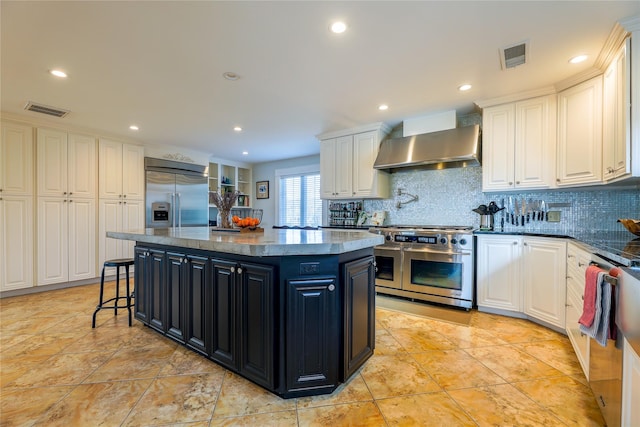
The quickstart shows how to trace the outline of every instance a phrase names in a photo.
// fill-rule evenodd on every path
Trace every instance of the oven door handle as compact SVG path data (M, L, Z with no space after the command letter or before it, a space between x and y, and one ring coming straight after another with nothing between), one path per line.
M399 251L402 249L399 247L374 247L375 250L386 251Z
M404 250L405 252L418 253L430 253L434 254L451 255L458 255L463 256L461 255L470 256L472 252L462 252L440 251L435 251L427 249L413 249L405 248Z

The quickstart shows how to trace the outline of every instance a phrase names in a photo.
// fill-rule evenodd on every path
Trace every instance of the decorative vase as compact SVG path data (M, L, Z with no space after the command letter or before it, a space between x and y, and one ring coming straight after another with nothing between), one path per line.
M218 212L217 219L217 223L218 227L223 228L232 228L232 223L230 219L230 211L220 210Z

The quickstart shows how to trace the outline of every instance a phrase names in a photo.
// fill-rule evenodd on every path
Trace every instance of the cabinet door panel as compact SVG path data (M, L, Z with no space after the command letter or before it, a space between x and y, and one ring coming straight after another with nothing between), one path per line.
M68 281L68 203L66 199L60 198L54 198L38 197L38 246L37 250L38 254L38 285L44 285Z
M33 131L31 127L3 122L1 124L2 128L0 144L0 188L4 194L23 195L30 195L34 193L34 188L33 173L34 169L33 142Z
M99 201L99 265L101 269L105 261L111 259L121 258L123 241L116 239L106 237L106 231L117 231L122 230L122 202L118 200L110 200L107 199ZM114 273L116 269L110 268L105 273L109 275Z
M511 189L514 184L514 163L515 153L514 149L515 127L515 108L513 104L487 108L483 113L483 138L485 142L482 147L483 151L483 190L490 190Z
M336 138L328 140L322 141L320 145L320 174L321 178L320 186L321 198L326 199L330 199L335 197L336 169Z
M520 245L521 239L514 237L492 236L478 236L477 271L477 281L478 307L488 307L520 312L522 305L521 298L520 270L519 266L521 253Z
M239 331L242 351L240 362L240 369L243 374L257 383L269 387L273 387L274 381L273 368L274 340L273 321L274 315L273 268L249 264L240 264L238 273L240 282L239 306L241 311Z
M122 150L122 190L123 198L129 200L133 199L138 200L144 200L144 187L145 183L144 172L144 147L135 145L124 144Z
M95 138L90 136L73 134L69 134L68 139L68 188L69 194L76 198L94 198L96 193L96 174L97 170L96 143Z
M347 198L352 197L353 193L352 189L353 185L352 173L353 171L353 136L344 136L336 139L336 156L335 160L336 164L335 169L335 190L337 198Z
M186 340L188 346L204 354L208 353L209 339L209 333L208 328L210 312L211 311L210 292L208 288L209 278L207 267L208 258L193 256L189 256L187 265L188 271L187 273L188 277L186 283L187 288L185 301L187 306L186 313Z
M33 217L34 213L32 196L5 195L0 198L0 291L28 288L34 286L33 273Z
M95 270L96 263L95 252L95 218L96 216L95 203L93 199L73 199L68 202L69 218L68 217L69 229L68 239L69 241L69 281L92 278L96 277Z
M165 286L166 297L166 301L168 305L166 318L167 324L167 335L182 343L185 343L184 330L184 304L186 271L186 256L182 254L167 252L167 265L168 269L167 276L167 282Z
M135 269L134 292L134 312L135 318L148 325L149 321L148 305L149 285L149 267L148 262L150 255L149 249L142 247L135 247Z
M555 116L555 102L551 102L550 96L516 103L516 127L515 148L516 152L515 173L515 183L518 188L539 188L551 186L552 172L555 168L555 152L554 147L555 135L555 120L550 119Z
M145 209L144 202L135 200L127 200L122 202L122 221L120 230L124 231L144 229L144 221ZM130 258L133 256L134 241L122 241L121 257Z
M236 272L235 274L236 263L217 259L211 259L212 285L213 299L211 324L212 326L212 339L210 357L224 365L237 369L236 326L236 307L237 303L236 292Z
M287 282L287 341L286 348L288 365L287 378L287 390L301 389L336 384L337 380L337 366L339 361L336 343L337 329L337 314L336 307L337 295L335 278L291 280Z
M122 196L122 176L123 172L122 157L122 143L104 139L100 139L99 144L99 198L113 198L117 199Z
M149 302L149 326L159 330L163 333L167 330L166 315L167 298L165 290L166 276L166 260L164 251L150 250L148 278Z
M37 144L37 160L38 166L37 170L38 196L46 196L61 197L66 196L68 191L67 180L67 134L63 132L46 129L38 129Z
M354 158L353 167L353 196L364 197L369 196L377 190L377 183L376 176L379 172L372 167L377 156L379 147L377 135L377 132L373 131L360 134L354 135L353 140L353 154Z
M344 268L344 343L344 358L341 379L344 381L352 375L373 353L375 345L375 274L373 264L373 257L369 257L346 264Z

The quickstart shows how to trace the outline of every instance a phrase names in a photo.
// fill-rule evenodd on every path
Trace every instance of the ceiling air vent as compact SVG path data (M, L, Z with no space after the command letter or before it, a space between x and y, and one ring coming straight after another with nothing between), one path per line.
M510 46L500 49L500 56L501 66L503 70L513 68L526 63L528 58L529 49L528 42L523 42L518 44Z
M30 101L25 105L24 109L30 111L36 112L62 118L68 115L71 111L53 107L48 106L41 104L35 103Z

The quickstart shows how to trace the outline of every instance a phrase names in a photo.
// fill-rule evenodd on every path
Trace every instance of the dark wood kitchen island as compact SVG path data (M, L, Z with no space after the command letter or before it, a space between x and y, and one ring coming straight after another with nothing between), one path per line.
M207 227L152 229L130 232L107 232L107 237L135 241L135 317L146 325L265 388L285 398L331 393L340 383L345 381L373 354L375 339L375 282L373 247L384 242L382 237L363 231L323 230L268 230L263 233L245 233L214 231Z

